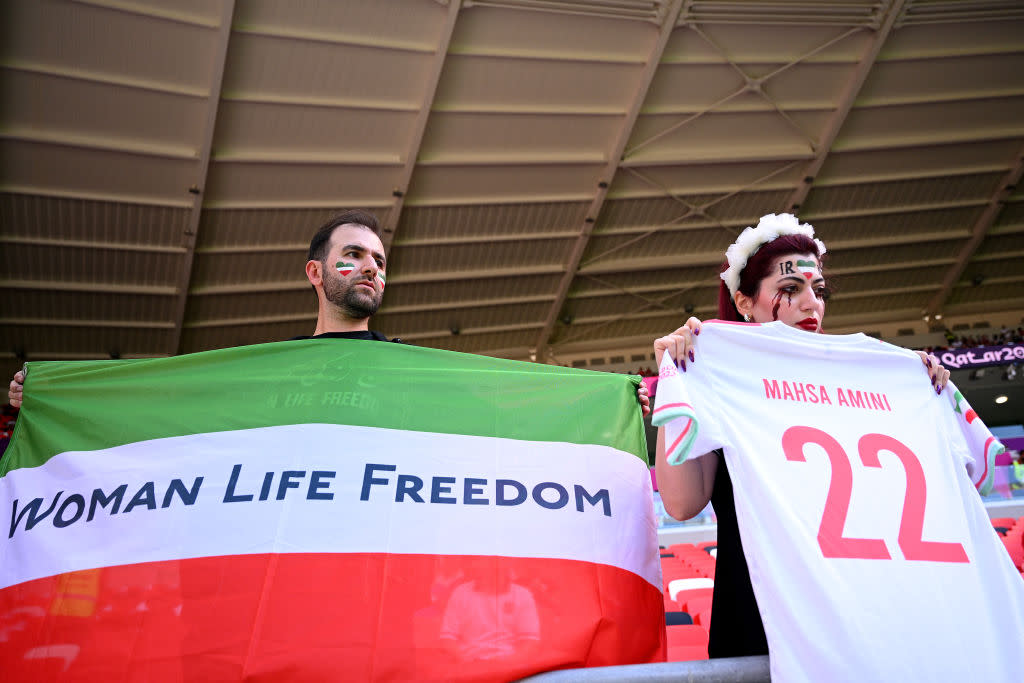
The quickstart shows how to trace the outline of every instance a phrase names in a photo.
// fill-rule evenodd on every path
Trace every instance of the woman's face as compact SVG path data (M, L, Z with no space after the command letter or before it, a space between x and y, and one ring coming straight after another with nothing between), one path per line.
M825 306L826 287L817 256L805 254L790 254L775 258L769 275L762 279L754 299L737 292L734 300L740 313L750 316L751 322L763 323L778 320L787 325L813 332L820 332Z

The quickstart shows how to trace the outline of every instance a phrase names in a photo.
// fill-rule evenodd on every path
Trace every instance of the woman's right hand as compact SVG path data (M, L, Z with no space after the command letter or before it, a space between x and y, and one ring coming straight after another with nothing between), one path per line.
M695 337L699 335L701 326L701 321L695 317L690 317L683 326L673 332L654 341L654 348L656 363L660 367L663 355L667 350L680 367L684 367L687 360L691 363L695 361L694 350Z

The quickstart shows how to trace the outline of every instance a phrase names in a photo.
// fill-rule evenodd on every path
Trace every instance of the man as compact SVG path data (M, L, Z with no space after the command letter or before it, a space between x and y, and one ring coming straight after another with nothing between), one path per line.
M369 319L380 307L385 283L386 262L377 217L367 212L353 210L335 216L322 226L311 240L305 272L318 298L318 318L313 337L362 339L388 341L385 336L368 328Z
M342 338L389 341L383 334L368 329L369 318L378 310L381 303L385 282L386 263L378 219L371 213L358 210L349 210L335 216L320 227L311 240L305 272L318 298L318 317L313 337L296 337L296 339L323 338ZM14 375L9 387L9 402L15 409L22 405L25 376L23 369Z

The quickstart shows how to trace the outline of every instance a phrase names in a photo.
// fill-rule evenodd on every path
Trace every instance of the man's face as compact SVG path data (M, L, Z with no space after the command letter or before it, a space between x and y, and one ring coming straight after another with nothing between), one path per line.
M350 318L360 319L372 316L380 307L385 281L385 270L386 264L382 242L371 230L353 223L337 227L331 237L329 251L324 261L323 288L326 299L339 308Z

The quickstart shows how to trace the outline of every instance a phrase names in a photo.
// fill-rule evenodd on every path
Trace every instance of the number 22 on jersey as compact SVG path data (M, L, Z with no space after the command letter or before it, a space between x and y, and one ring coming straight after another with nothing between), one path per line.
M824 450L830 462L831 478L818 534L818 544L826 558L892 559L884 539L850 538L842 536L853 492L853 472L851 459L840 443L825 431L806 426L792 426L782 436L782 449L788 461L805 462L804 447L809 444L816 444ZM969 562L966 552L960 543L927 541L922 538L927 495L925 476L920 460L906 445L893 437L881 434L867 434L859 439L857 449L861 463L867 467L882 468L878 453L885 451L893 453L899 461L906 475L907 482L897 542L906 560L961 563Z

